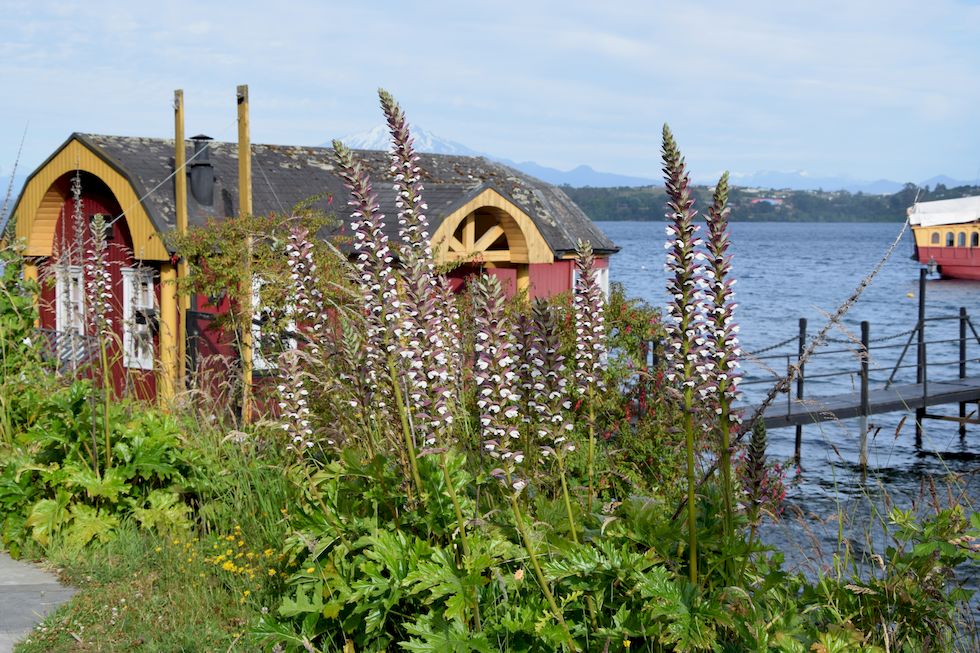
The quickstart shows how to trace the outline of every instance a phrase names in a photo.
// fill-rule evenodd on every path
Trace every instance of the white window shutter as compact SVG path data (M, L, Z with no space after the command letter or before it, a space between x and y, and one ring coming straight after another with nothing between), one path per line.
M152 327L149 320L155 309L155 297L153 277L149 271L132 268L122 268L123 288L123 346L125 367L133 369L152 370L154 356Z

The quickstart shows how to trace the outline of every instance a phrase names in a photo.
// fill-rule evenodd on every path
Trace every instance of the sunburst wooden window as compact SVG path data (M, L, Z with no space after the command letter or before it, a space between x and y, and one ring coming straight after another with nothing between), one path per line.
M508 230L507 217L491 207L477 210L464 217L455 230L448 244L449 255L453 258L472 261L493 262L508 262L514 260L511 244L507 234L517 225Z

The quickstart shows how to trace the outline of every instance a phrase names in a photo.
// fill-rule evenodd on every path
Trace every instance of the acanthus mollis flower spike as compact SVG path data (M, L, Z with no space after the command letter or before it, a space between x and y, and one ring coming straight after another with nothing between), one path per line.
M278 388L281 426L289 438L288 449L299 451L314 447L314 435L310 419L309 394L301 371L300 354L297 350L289 350L280 355L278 362L280 381ZM336 442L329 438L326 443L332 447Z
M664 124L662 153L669 211L668 215L666 268L669 273L667 287L671 300L668 304L668 320L664 320L669 342L665 356L669 366L667 376L669 381L678 381L682 389L682 405L686 455L687 495L688 562L690 582L698 583L697 556L697 519L695 473L696 464L695 390L709 377L700 351L704 344L700 259L704 257L696 250L701 243L696 236L694 201L689 188L689 179L683 159L668 126Z
M476 355L476 361L473 373L484 449L493 457L499 459L504 467L504 478L511 478L515 490L522 490L526 482L512 478L517 466L524 461L524 453L514 448L519 443L520 433L517 427L519 394L516 389L518 379L514 370L516 361L509 322L504 311L504 299L499 280L486 274L474 283L474 320L476 328L474 348Z
M436 296L429 282L430 277L426 271L424 259L411 255L403 264L401 323L402 336L399 357L406 378L408 403L413 416L414 424L423 431L423 438L426 445L434 445L446 431L453 420L453 413L449 406L449 400L453 395L450 386L449 360L441 332L442 326L436 315Z
M412 249L418 250L427 261L430 273L434 268L432 262L427 218L424 213L427 207L422 198L421 169L418 164L419 158L415 152L407 120L403 111L391 94L383 89L379 89L379 96L392 138L392 144L389 156L391 162L390 169L394 179L394 187L398 211L399 236L405 245Z
M91 235L86 253L84 267L85 275L85 294L89 318L94 333L100 337L110 335L112 330L110 311L112 295L112 285L107 252L108 246L105 233L108 227L105 216L96 213L91 220Z
M715 188L712 205L708 212L707 223L709 234L707 249L709 267L704 272L707 295L705 324L707 339L707 348L710 360L706 361L711 370L711 389L723 400L727 400L728 406L738 398L740 348L738 336L738 327L734 321L734 311L737 305L734 301L734 279L730 278L731 268L731 256L728 252L729 245L728 218L730 211L728 204L728 172L722 176ZM725 417L738 422L738 417L725 411ZM719 406L715 411L722 412L724 407Z
M762 502L767 473L766 462L767 438L766 428L763 420L756 420L752 426L751 437L744 466L742 471L743 483L747 486L749 519L752 524L758 523L759 515L759 507Z
M540 374L540 354L533 329L533 321L530 315L523 311L516 318L514 343L517 361L516 370L520 386L521 395L525 405L529 410L520 417L522 422L531 422L534 416L534 396L535 385Z
M567 437L573 429L573 423L567 418L572 406L570 398L564 357L560 352L560 339L553 309L545 302L539 299L534 302L532 309L532 329L536 352L532 361L535 371L530 404L537 414L537 439L544 455L561 454L574 449L574 445Z
M728 172L721 177L714 190L712 205L709 209L707 219L709 235L707 247L709 267L704 273L708 298L706 305L705 327L707 342L707 357L703 364L710 370L711 381L702 388L702 395L708 402L709 413L706 417L706 427L717 432L723 501L723 521L726 539L734 533L734 519L732 467L730 450L732 425L739 422L737 411L732 411L732 404L737 398L738 370L740 352L737 333L738 329L733 320L734 307L732 286L735 279L730 279L731 257L727 252L729 244L728 227Z
M340 334L336 372L337 378L330 380L330 386L334 392L347 395L345 399L352 408L359 408L365 411L369 409L372 398L372 389L367 381L368 369L365 353L364 340L358 328L348 320L342 320L340 324Z
M679 382L682 387L694 389L709 380L710 376L699 353L706 343L703 332L703 318L702 261L704 257L698 250L703 242L696 235L699 229L694 223L694 199L689 188L689 180L684 161L666 124L663 131L663 167L668 198L668 212L666 268L668 272L667 289L671 298L668 304L665 325L668 337L668 344L665 356L669 364L667 375L668 381Z
M71 187L72 199L72 213L73 233L74 241L73 245L69 250L69 262L74 263L83 264L85 253L85 243L88 231L86 222L84 218L84 209L82 195L81 177L79 172L72 177Z
M422 424L427 421L430 428L437 431L449 427L454 417L448 401L454 396L450 388L455 385L454 374L459 339L453 334L452 316L446 316L445 311L454 309L451 304L443 301L440 285L446 283L437 277L432 255L428 222L424 212L427 208L422 196L421 171L405 114L391 94L379 88L379 96L391 135L390 167L398 212L399 237L402 243L400 254L405 280L405 294L402 312L405 335L401 356L408 369L409 378L414 387L413 404L424 409L416 423ZM436 438L427 428L426 442L431 445Z
M324 309L322 292L316 285L316 266L313 256L313 246L306 228L295 226L291 229L286 247L287 261L290 269L291 285L291 305L297 328L305 330L309 339L309 350L315 354L319 352L324 329Z
M437 304L441 309L442 332L445 336L444 348L449 366L449 386L454 387L458 385L459 379L456 372L462 369L462 345L463 339L460 313L458 308L456 296L447 278L440 274L437 278Z
M575 263L578 272L574 290L573 305L575 317L575 375L577 392L581 395L588 394L590 387L597 390L603 388L602 369L606 355L605 345L604 304L603 294L599 283L594 254L590 242L578 241Z
M333 140L333 146L340 174L351 194L348 204L353 207L352 224L354 231L355 266L367 323L365 343L365 355L368 366L368 379L378 400L376 404L382 409L386 408L387 386L382 380L388 377L386 358L397 350L397 341L401 334L399 303L396 277L392 263L393 258L384 229L384 218L372 189L370 180L361 163L354 160L351 151L338 140Z

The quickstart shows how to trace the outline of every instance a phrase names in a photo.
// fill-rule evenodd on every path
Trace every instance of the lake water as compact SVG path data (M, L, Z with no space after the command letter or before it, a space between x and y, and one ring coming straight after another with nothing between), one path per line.
M869 443L869 475L863 479L858 466L859 446L857 419L806 426L803 437L802 472L790 475L794 483L789 493L784 520L766 527L765 539L787 554L787 559L805 568L828 562L828 555L837 549L838 515L844 515L844 533L857 554L867 550L868 526L883 509L885 493L893 504L905 507L928 500L930 478L944 497L952 474L957 479L950 491L964 491L974 507L980 505L980 456L980 426L968 426L966 439L960 439L956 423L928 420L924 423L923 454L914 447L914 414L899 428L905 412L871 416L873 440ZM743 349L751 353L798 334L798 318L807 317L809 335L815 334L882 257L903 227L894 223L736 223L732 225L733 270ZM871 340L903 333L916 326L919 264L911 259L912 241L910 232L831 337L843 341L860 338L860 321L869 320ZM628 293L662 307L667 302L663 222L604 222L598 224L622 250L612 259L610 279L623 285ZM956 314L964 306L980 332L980 282L931 279L927 282L927 317ZM859 360L851 353L816 357L807 367L808 375L843 369L859 370ZM859 380L856 374L822 381L807 381L807 395L818 396L856 390ZM795 429L770 430L770 458L792 462ZM898 346L872 352L871 367L888 368L871 374L872 388L886 380L902 349ZM956 320L928 324L927 341L958 338ZM957 361L958 343L928 346L929 361ZM968 348L968 376L980 375L980 347L974 341ZM929 381L958 376L956 363L930 368ZM746 401L758 400L768 389L768 385L745 385ZM746 378L766 376L763 365L745 362ZM975 590L980 569L966 569L962 580ZM882 551L882 528L870 531L875 550ZM900 370L897 381L914 382L915 369ZM761 362L784 373L786 358ZM956 404L930 410L957 415ZM882 344L904 345L909 336L898 336ZM974 613L980 619L980 592L973 598ZM829 349L855 349L853 344L829 344ZM915 363L915 344L905 357L905 363ZM796 342L777 351L795 354Z

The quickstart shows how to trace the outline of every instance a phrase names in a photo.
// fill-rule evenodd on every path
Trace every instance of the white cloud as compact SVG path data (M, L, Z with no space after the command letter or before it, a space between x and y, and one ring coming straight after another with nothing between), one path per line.
M0 132L0 152L14 153L23 123L32 121L24 162L38 163L73 130L167 135L172 128L169 104L173 88L185 89L189 129L222 138L234 137L234 86L250 83L255 140L320 143L331 135L367 129L380 119L374 89L385 85L402 101L411 119L445 137L510 159L530 159L567 169L584 162L601 169L648 176L657 172L660 124L670 121L693 163L703 170L811 169L815 175L845 171L857 176L914 179L938 173L973 175L980 142L974 116L980 100L980 13L976 7L940 0L927 5L915 2L823 3L817 8L785 2L708 3L571 1L556 7L508 0L486 5L425 1L410 5L295 2L287 8L254 2L176 2L164 5L94 1L82 6L73 3L25 2L10 5L1 17L0 72L11 100L0 109L6 129Z

